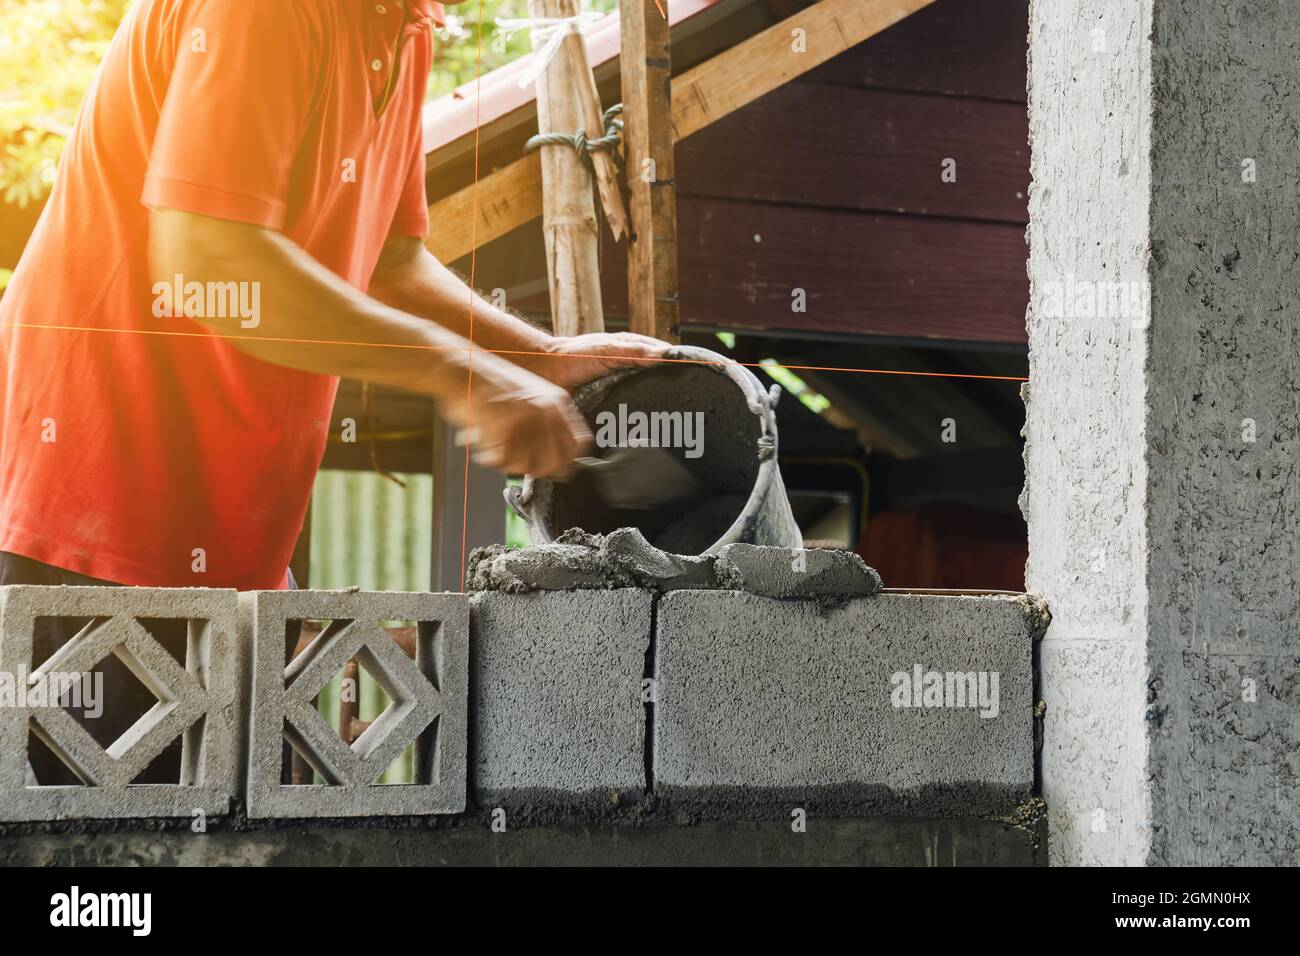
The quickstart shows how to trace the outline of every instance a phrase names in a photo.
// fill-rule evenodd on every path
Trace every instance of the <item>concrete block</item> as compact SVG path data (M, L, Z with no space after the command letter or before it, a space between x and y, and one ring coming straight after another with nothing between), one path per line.
M721 587L777 598L822 598L867 597L877 594L881 588L881 579L856 553L831 549L791 549L740 543L724 546L718 554L716 572Z
M827 607L816 601L784 601L734 591L678 591L663 596L657 608L653 778L655 791L670 801L706 802L734 814L797 807L821 813L900 812L945 816L999 814L1030 796L1034 780L1032 643L1043 623L1043 609L1026 599L884 595Z
M278 591L241 594L241 623L254 650L251 735L248 774L248 813L251 818L289 818L443 814L459 812L465 807L468 607L464 594L339 591ZM348 746L312 704L322 687L354 657L382 688L392 703L355 742ZM320 785L282 785L283 743L287 737L327 783ZM331 623L286 666L286 627L302 619ZM380 785L375 782L410 744L415 743L415 781L408 785ZM411 660L381 626L389 621L417 622L416 658Z
M0 821L31 821L76 818L146 818L225 814L240 791L239 753L245 725L243 649L236 639L237 596L234 590L9 586L0 588ZM86 675L103 687L102 665L111 656L117 658L159 701L110 746L102 746L70 712L49 702L51 688ZM73 770L83 785L39 786L28 770L29 740L33 734ZM33 670L33 638L42 618L90 619L76 635ZM132 783L176 738L181 738L180 772L177 784ZM158 621L184 621L187 645L182 662L160 644L149 628Z
M479 807L589 803L612 806L624 795L642 795L645 787L645 709L640 692L652 635L652 594L635 588L600 591L477 594L473 599L473 736L472 787Z

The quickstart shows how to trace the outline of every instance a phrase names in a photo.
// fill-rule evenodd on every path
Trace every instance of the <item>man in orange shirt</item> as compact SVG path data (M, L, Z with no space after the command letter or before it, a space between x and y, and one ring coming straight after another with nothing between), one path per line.
M563 476L591 439L565 389L625 363L662 356L665 344L631 334L554 338L484 302L428 253L420 240L428 231L421 114L439 4L421 0L138 0L119 29L72 133L53 193L0 305L0 583L106 583L156 586L282 588L328 434L338 375L407 389L433 398L447 421L471 428L479 461L514 472ZM521 353L510 362L493 351Z

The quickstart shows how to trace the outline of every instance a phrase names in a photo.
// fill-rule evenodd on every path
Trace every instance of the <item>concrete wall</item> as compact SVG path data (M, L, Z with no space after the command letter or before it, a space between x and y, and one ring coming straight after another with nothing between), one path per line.
M1027 581L1053 608L1053 623L1041 647L1041 678L1046 706L1042 780L1051 815L1053 863L1291 863L1300 844L1295 815L1299 747L1295 453L1297 418L1294 329L1297 161L1294 147L1300 92L1295 63L1300 21L1283 5L1182 0L1035 0L1031 9L1030 120L1032 154L1027 485L1022 502L1031 533Z
M628 589L521 594L485 593L473 598L473 706L470 792L477 806L514 808L537 804L608 807L641 797L647 786L644 748L646 715L642 694L646 655L652 644L653 596L644 590Z
M1150 470L1149 639L1153 672L1151 771L1168 784L1153 792L1153 863L1295 863L1300 846L1300 632L1297 454L1300 450L1295 303L1300 302L1300 157L1297 147L1300 112L1300 19L1292 4L1158 0L1153 25L1151 373L1146 406Z
M655 831L636 850L722 861L772 853L781 832L800 837L838 817L865 842L857 850L863 861L923 863L1035 862L1042 804L1034 799L1032 648L1046 621L1043 607L1030 599L878 595L879 581L855 556L749 547L724 551L717 568L686 574L674 564L659 581L687 582L687 591L626 587L523 591L506 555L491 560L509 588L474 595L343 591L254 592L238 596L240 639L234 639L235 592L91 588L2 588L4 666L23 662L30 621L47 614L144 616L181 611L198 621L224 620L223 670L190 660L196 679L175 671L172 687L202 678L209 686L189 711L177 711L168 736L183 733L209 696L222 700L220 728L229 753L246 750L246 774L228 759L204 790L164 785L169 800L151 802L111 760L88 787L39 786L24 776L26 712L1 712L0 811L0 838L23 836L21 858L76 852L74 834L100 833L99 817L131 818L113 852L149 855L149 830L178 831L193 818L207 832L250 834L307 826L323 846L354 847L353 830L388 826L394 852L491 856L499 847L453 831L481 826L490 833L581 825ZM353 743L346 746L312 703L320 687L354 658L382 685L393 704ZM57 654L89 671L122 640L117 631L90 629ZM272 836L243 836L222 842L213 860L262 853L292 857ZM326 783L290 785L281 781L286 736ZM378 785L379 774L413 741L417 779L410 785ZM626 844L613 836L571 841L574 854L618 859ZM667 830L707 820L718 826L697 853ZM392 620L418 622L412 661L380 626ZM292 660L285 654L302 619L328 623ZM206 854L177 835L155 851L176 861ZM721 577L766 593L697 586ZM792 862L807 861L816 841L783 850ZM397 837L403 828L445 832L439 837ZM34 719L67 718L56 706ZM638 551L631 566L649 575Z
M1032 865L1042 862L1042 803L1034 798L1032 647L1045 622L1043 606L1028 599L874 595L880 581L845 557L775 548L727 554L725 577L783 593L808 589L817 597L780 598L733 590L657 591L634 587L447 594L336 591L258 592L241 595L240 641L223 645L226 669L208 671L212 694L224 701L224 741L247 741L247 779L227 761L205 791L172 786L166 802L128 791L125 770L96 787L34 787L22 774L22 714L4 724L0 806L0 863L458 863ZM234 627L235 593L133 589L0 588L8 665L34 614L177 613ZM385 685L394 706L352 745L345 747L311 705L318 688L354 656ZM296 744L331 785L281 784L282 736L291 725ZM410 785L375 785L382 768L414 738L418 781ZM989 697L952 700L930 674L995 674L998 682L974 681ZM286 667L285 637L302 618L333 622ZM391 619L421 622L415 661L406 658L379 625ZM436 744L422 751L420 741L436 720ZM85 661L113 651L110 633ZM825 591L870 593L853 599ZM235 674L251 668L247 687Z

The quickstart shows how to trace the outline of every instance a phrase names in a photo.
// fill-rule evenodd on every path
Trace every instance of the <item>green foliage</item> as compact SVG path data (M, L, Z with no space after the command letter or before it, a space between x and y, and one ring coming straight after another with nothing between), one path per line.
M439 41L428 89L428 98L436 98L474 80L477 73L484 75L530 51L532 45L527 31L519 31L508 37L495 27L499 19L522 19L530 16L527 0L466 0L462 4L447 7L446 27L439 32ZM582 8L599 12L609 12L617 8L618 0L586 0Z
M54 172L83 98L115 30L133 0L8 0L0 6L0 129L0 195L4 202L24 207L44 197L54 178Z
M823 396L811 390L804 380L780 364L774 359L762 359L759 364L767 375L782 386L786 393L794 395L808 408L819 415L830 407L830 401Z

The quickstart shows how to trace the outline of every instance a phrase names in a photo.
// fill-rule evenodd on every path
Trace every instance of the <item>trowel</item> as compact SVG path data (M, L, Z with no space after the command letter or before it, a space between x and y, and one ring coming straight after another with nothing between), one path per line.
M574 460L584 471L592 476L604 500L613 507L633 510L652 510L670 503L694 497L701 491L702 484L687 468L665 449L646 446L631 446L614 450L607 458L581 457Z
M630 445L615 450L607 457L579 457L574 460L581 470L592 476L604 501L613 507L631 510L653 510L667 504L696 496L703 487L701 482L683 465L664 449L642 445ZM455 444L459 447L477 440L476 433L461 429L455 433Z

